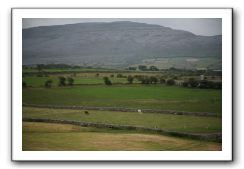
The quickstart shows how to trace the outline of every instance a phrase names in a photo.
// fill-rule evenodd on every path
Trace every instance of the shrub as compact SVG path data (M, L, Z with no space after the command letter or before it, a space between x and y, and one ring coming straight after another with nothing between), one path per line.
M67 78L68 84L69 85L73 85L74 81L74 79L70 77Z
M150 84L151 82L149 77L145 76L142 78L142 84Z
M134 79L130 74L127 78L127 81L130 83L128 84L132 84Z
M122 78L125 77L121 74L117 74L117 78Z
M168 79L166 82L167 85L174 85L175 84L175 80L173 79Z
M164 78L160 78L160 82L159 80L160 84L165 84L166 80Z
M154 71L158 71L159 69L155 66L151 66L150 65L149 70Z
M148 79L150 79L150 83L152 83L156 84L158 81L158 79L154 76L152 76Z
M199 82L199 88L210 89L222 89L222 83L220 82L214 82L206 80L203 80Z
M143 65L139 65L138 68L138 69L142 71L146 71L147 70L147 66Z
M188 87L188 82L185 82L185 80L182 84L183 87Z
M138 68L134 67L130 67L127 69L132 70L136 70Z
M108 77L103 77L103 78L105 85L112 85L112 83Z
M198 84L198 80L197 82L194 78L190 78L188 81L188 83L190 86L191 87L197 87L199 83Z
M60 78L59 76L59 86L65 86L66 84L66 78L61 76Z
M46 88L50 88L52 85L52 80L46 80L44 85Z

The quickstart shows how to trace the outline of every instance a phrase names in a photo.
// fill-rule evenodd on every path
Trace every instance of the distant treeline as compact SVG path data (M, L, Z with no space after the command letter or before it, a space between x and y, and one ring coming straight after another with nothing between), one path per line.
M179 72L187 72L196 73L194 72L203 73L210 72L220 75L222 74L222 71L220 70L216 70L204 68L200 69L182 69L173 67L166 69L160 69L155 66L138 65L137 67L129 67L125 69L127 70L131 70L131 71L135 70L144 71L162 71Z
M37 64L33 65L24 65L22 66L24 70L25 69L36 69L40 71L40 70L47 69L100 69L111 70L107 68L103 68L97 67L95 68L91 66L83 66L77 65L61 64Z
M204 79L205 80L199 80L192 78L182 81L183 80L176 80L178 79L177 77L171 78L167 78L167 79L163 77L153 76L138 75L132 76L130 75L126 77L121 74L118 74L117 77L120 78L127 78L128 83L131 84L133 83L134 79L137 79L140 83L144 85L153 84L164 84L170 86L174 85L179 86L191 88L211 89L222 89L222 82L217 81L212 81ZM110 77L104 77L104 84L107 85L112 85L112 83L109 78Z
M203 69L181 69L172 67L168 69L159 69L155 66L151 66L147 67L146 65L140 65L137 67L130 67L123 69L112 69L96 67L88 66L69 65L67 64L39 64L35 65L23 65L23 69L36 70L39 72L31 71L23 71L23 74L30 75L34 75L39 74L39 76L46 76L49 74L58 74L63 72L67 73L84 72L94 72L98 71L111 73L128 72L136 71L141 72L158 72L167 74L169 76L198 76L202 74L206 76L222 76L222 72L221 70ZM56 71L47 71L50 69L59 69Z
M158 84L163 84L170 85L168 86L174 85L191 88L195 88L210 89L222 89L222 82L217 82L206 80L197 80L193 78L189 78L188 80L180 81L177 80L177 78L174 78L166 79L162 77L158 78L154 76L149 76L151 77L145 76L133 76L138 79L137 80L141 82L141 84L155 84L160 83Z
M155 66L151 66L147 67L146 65L140 65L137 67L128 67L128 70L138 70L136 69L143 71L158 71L161 69L159 69Z
M74 68L81 68L81 66L74 65L62 64L38 64L34 65L23 65L23 68L27 69L30 68L45 69L59 69Z

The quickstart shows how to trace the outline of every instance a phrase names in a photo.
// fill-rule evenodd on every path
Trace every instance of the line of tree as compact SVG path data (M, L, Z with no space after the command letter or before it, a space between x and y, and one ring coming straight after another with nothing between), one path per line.
M67 77L67 79L65 77L61 76L59 77L59 81L58 85L60 86L64 86L69 85L70 86L74 84L74 79L71 77ZM66 82L67 81L67 84Z
M197 80L193 78L189 78L191 79L188 79L188 81L184 81L182 84L183 87L197 88L206 89L222 89L222 82L217 82L206 80Z
M119 73L118 75L117 73L117 78L124 78L128 77L124 75Z
M136 70L138 68L136 67L129 67L128 70Z
M71 69L78 68L82 68L84 67L75 65L61 64L37 64L36 67L38 70L49 69Z
M148 67L145 65L139 65L138 68L139 70L144 71L159 71L159 70L156 66L152 66Z
M140 80L141 84L157 84L159 81L160 83L164 81L161 80L161 81L157 78L159 77L153 76L148 76L136 75L134 76L139 82Z
M173 79L168 79L166 82L166 84L170 86L175 85L175 80Z

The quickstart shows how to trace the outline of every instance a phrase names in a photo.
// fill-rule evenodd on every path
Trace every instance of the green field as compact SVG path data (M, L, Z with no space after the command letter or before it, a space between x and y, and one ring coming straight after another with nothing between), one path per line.
M141 109L145 108L152 109L175 110L183 111L198 112L210 112L214 113L221 114L221 100L222 94L221 90L207 89L198 89L184 88L175 86L153 85L136 85L123 85L109 86L101 85L91 86L87 85L83 86L67 87L56 87L48 89L44 88L23 88L23 103L31 104L50 105L89 106L106 107L115 107L136 108Z
M114 151L118 150L135 151L151 151L155 150L158 151L162 150L167 151L219 151L221 150L221 144L219 143L185 139L166 136L139 133L135 133L120 131L116 130L116 132L110 129L100 129L59 124L37 123L23 122L23 145L22 149L25 151Z
M174 115L151 113L144 113L130 112L96 111L89 111L89 115L86 115L83 110L56 109L37 108L27 107L23 107L23 118L43 118L48 119L69 120L86 122L101 123L110 124L123 125L140 126L150 128L158 128L169 131L173 131L193 133L202 133L221 132L221 118L215 117L190 116L184 115Z
M23 80L26 84L22 89L22 103L30 106L23 106L22 114L23 118L36 118L77 121L94 123L118 125L135 126L147 128L160 129L167 131L203 135L222 133L222 90L193 88L181 87L176 85L170 86L163 84L150 84L144 85L135 78L133 84L128 84L126 76L130 76L140 75L149 77L154 76L159 80L161 76L166 79L175 78L177 83L184 80L191 78L199 79L199 74L189 71L175 73L175 70L167 71L169 70L154 72L111 70L78 68L76 69L47 69L40 71L36 69L25 69L23 72ZM200 140L161 135L152 130L149 131L140 129L136 130L82 127L73 125L29 122L23 122L23 150L37 151L41 150L50 151L61 150L65 151L102 150L173 150L192 150L196 151L201 150L221 150L221 143L217 143ZM153 113L154 110L170 110L192 112L203 112L214 113L215 117L203 116L181 115ZM74 78L74 85L61 87L59 85L59 76L70 77ZM89 107L88 114L85 113L86 110L63 109L57 109L58 106L82 106ZM141 109L143 113L135 112L121 112L123 108L128 108ZM57 106L55 109L31 107L30 104L42 106ZM109 77L113 85L109 86L104 84L103 77ZM52 86L49 88L44 87L46 80L52 80ZM208 79L217 80L221 80L221 76L209 76ZM151 109L152 113L144 113L143 109ZM103 111L98 111L96 107L104 107ZM108 108L115 108L114 111L105 111ZM122 78L117 77L118 74L123 74ZM116 109L121 108L119 112Z

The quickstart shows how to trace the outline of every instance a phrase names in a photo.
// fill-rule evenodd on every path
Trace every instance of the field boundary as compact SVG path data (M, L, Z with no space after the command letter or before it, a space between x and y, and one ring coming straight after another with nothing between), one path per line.
M138 109L134 108L130 108L114 107L101 107L83 106L63 106L49 105L45 105L29 104L23 103L22 105L25 107L45 108L54 109L64 109L83 110L92 110L107 111L111 111L130 112L138 112ZM182 115L201 116L220 117L222 116L217 114L218 113L200 112L188 112L184 111L168 110L149 109L141 109L139 110L143 113L154 113L165 114Z
M95 123L78 121L64 120L53 119L35 118L23 118L23 121L26 122L41 122L52 123L65 124L69 124L86 127L106 128L114 129L127 130L136 130L141 131L154 132L158 134L167 135L171 136L188 138L193 139L209 141L222 142L222 134L220 133L197 133L199 134L191 133L180 132L170 131L164 130L156 128L147 128L139 126L122 125L118 125L101 123Z

